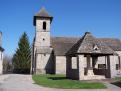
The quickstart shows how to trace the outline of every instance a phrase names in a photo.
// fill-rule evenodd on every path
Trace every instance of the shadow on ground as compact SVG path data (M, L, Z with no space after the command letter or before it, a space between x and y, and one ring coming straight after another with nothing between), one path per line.
M110 83L121 88L121 82L112 82L114 83Z
M65 77L48 77L48 79L57 80L63 80L68 78Z

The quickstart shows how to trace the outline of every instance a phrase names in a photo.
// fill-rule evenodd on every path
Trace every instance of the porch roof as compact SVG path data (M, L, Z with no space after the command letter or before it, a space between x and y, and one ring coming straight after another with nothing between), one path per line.
M74 44L66 54L66 55L70 55L73 54L71 55L76 54L85 54L100 55L109 55L116 54L113 49L112 49L100 40L92 36L93 35L89 32L86 32L84 36L78 41L76 41L78 42Z

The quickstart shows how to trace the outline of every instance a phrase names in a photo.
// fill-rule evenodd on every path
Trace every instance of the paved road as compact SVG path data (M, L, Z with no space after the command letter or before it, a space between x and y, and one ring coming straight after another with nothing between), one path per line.
M10 75L6 75L0 76L0 91L76 91L73 89L74 90L66 89L60 89L48 88L39 86L35 84L34 83L31 78L31 75L27 75L13 74L8 74ZM78 91L121 91L121 88L119 88L113 85L106 83L105 83L108 87L108 89L104 89L98 90L100 89L95 90L93 89L89 90L91 89L86 90L80 89L82 90L75 90Z

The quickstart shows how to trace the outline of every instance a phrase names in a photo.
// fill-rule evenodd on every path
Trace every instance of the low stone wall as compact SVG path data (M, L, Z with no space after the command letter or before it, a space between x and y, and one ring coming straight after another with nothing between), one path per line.
M105 75L105 74L107 70L105 69L93 69L94 74L97 75Z

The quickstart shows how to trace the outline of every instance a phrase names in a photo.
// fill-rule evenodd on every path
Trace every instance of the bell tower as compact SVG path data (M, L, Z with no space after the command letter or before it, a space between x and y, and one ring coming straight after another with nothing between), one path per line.
M35 39L35 45L38 47L50 47L50 27L53 17L49 15L47 11L46 12L45 8L42 8L34 17L34 25L36 30Z
M33 54L32 54L33 56L32 61L33 59L32 64L32 70L34 70L34 73L37 74L53 73L54 68L52 58L51 60L52 50L50 40L50 28L53 17L49 15L47 11L46 12L45 8L41 8L41 9L34 17L34 21L33 23L35 27L35 37L33 45Z

